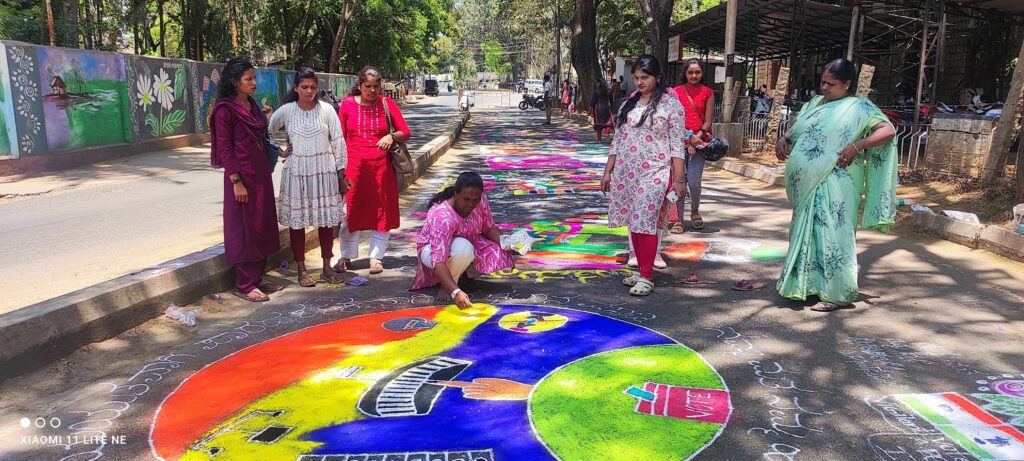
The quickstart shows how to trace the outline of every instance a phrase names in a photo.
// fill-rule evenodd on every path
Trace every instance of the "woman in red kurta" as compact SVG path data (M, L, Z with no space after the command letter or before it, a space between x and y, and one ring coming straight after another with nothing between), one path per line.
M703 63L697 59L689 59L684 65L686 83L675 88L678 98L685 110L685 128L694 132L687 145L686 156L686 179L691 207L691 222L694 228L700 230L705 226L699 211L702 188L701 184L705 161L702 154L697 152L693 144L710 140L715 108L714 91L703 84ZM671 229L671 233L682 233L686 231L682 223L684 212L685 200L678 200L677 205L679 221L674 223Z
M264 144L267 127L267 120L258 102L250 96L256 91L255 69L244 57L228 61L221 73L221 79L217 90L218 98L211 113L211 163L214 168L224 168L224 189L223 208L225 257L235 265L237 290L243 298L253 302L268 301L267 293L282 289L281 285L261 281L269 256L279 248L279 236L271 171Z
M347 224L343 225L340 233L341 259L335 267L336 271L346 271L352 259L358 258L359 231L371 230L370 261L370 274L376 274L384 271L382 260L390 235L390 230L399 227L399 216L397 176L388 155L388 150L394 142L405 142L410 138L410 132L398 106L392 99L381 96L381 75L375 68L368 66L359 71L359 82L340 106L339 116L348 151L348 163L346 174L353 184L346 195L347 213ZM394 132L389 134L386 110L390 115L390 121Z

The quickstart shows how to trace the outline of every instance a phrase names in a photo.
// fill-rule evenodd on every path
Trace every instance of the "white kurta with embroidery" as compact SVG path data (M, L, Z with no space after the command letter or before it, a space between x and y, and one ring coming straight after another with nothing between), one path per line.
M332 227L342 222L345 216L344 203L340 194L337 171L345 168L347 161L346 150L339 119L333 108L326 102L318 101L317 107L305 111L295 103L285 104L272 114L269 124L271 134L284 129L287 134L291 148L291 155L286 158L281 176L280 195L278 201L278 219L282 225L298 229L310 227Z
M632 233L654 234L664 225L669 203L665 198L671 184L671 158L684 158L684 149L682 144L684 127L684 108L675 97L665 94L641 126L636 126L647 105L638 103L628 115L626 123L616 129L610 152L616 157L610 185L609 219L610 227L627 226Z

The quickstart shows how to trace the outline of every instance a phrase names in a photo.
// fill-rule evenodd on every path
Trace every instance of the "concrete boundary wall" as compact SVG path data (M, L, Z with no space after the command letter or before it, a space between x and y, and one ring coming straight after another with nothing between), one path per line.
M65 168L169 146L200 143L208 140L207 116L216 96L216 88L223 64L76 49L39 46L20 42L0 41L0 176L40 170ZM276 108L290 89L294 72L273 68L257 68L257 99ZM357 80L354 75L319 73L322 88L342 97ZM177 140L169 143L150 143L166 139Z

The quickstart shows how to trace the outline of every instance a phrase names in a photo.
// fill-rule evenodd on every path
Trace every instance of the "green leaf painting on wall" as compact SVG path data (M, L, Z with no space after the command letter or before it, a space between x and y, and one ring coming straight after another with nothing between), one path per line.
M138 70L136 96L137 103L145 113L143 124L149 127L151 136L156 138L173 134L187 121L187 111L183 108L174 108L180 102L184 102L185 90L187 83L185 70L183 66L172 67L173 75L168 73L167 66L161 67L152 73L147 65L139 65Z

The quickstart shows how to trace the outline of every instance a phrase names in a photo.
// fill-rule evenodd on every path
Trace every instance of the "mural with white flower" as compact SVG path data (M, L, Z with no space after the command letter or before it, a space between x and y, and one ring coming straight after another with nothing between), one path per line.
M190 132L191 126L187 123L189 115L189 101L185 90L189 87L184 63L167 60L137 57L133 60L135 68L135 84L132 92L134 109L138 109L139 125L141 129L138 135L143 138L157 138Z

